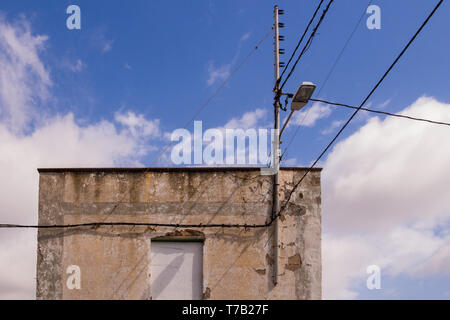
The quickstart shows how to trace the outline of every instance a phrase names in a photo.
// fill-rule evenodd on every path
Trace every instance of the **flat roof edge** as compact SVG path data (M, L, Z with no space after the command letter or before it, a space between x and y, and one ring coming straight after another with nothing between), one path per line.
M212 172L235 171L253 171L260 170L260 167L141 167L143 168L135 167L131 168L119 167L108 167L104 168L39 168L37 169L39 173L47 173L70 172L88 173L97 172ZM304 167L280 167L280 170L292 170L305 171L310 168ZM322 168L314 168L310 171L322 172Z

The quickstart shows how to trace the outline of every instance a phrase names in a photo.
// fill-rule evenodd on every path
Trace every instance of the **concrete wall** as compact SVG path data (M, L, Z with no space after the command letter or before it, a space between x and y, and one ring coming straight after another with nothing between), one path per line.
M320 170L313 170L292 197L290 205L279 221L279 283L274 287L272 280L274 260L272 242L273 227L257 229L189 228L126 226L83 227L75 229L40 229L38 235L37 299L151 299L151 240L158 238L203 240L203 299L321 299L321 203ZM272 189L272 177L260 175L259 169L237 168L154 168L150 169L40 169L39 224L71 224L103 221L110 222L145 222L198 224L215 223L264 224L271 213ZM280 173L280 199L282 205L294 183L306 172L300 168L283 168ZM79 266L81 273L81 288L69 290L67 284L68 279L67 268L72 265Z

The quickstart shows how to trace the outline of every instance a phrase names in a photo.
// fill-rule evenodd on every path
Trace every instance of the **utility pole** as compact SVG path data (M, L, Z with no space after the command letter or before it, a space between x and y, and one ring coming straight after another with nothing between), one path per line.
M278 281L278 220L276 216L279 210L279 172L280 148L280 138L279 134L280 122L280 96L279 87L280 67L279 54L280 56L279 39L279 10L278 6L274 6L274 56L275 58L274 63L275 79L274 94L275 92L274 101L274 138L272 152L273 152L274 166L276 170L273 179L273 196L272 215L272 219L275 219L273 223L273 248L274 258L273 281L274 285L276 285Z
M272 144L273 166L272 164L273 180L273 193L272 216L271 216L273 228L273 250L274 258L273 281L275 286L278 281L278 225L279 203L279 174L281 155L280 145L281 135L292 115L295 111L303 108L309 101L316 87L312 82L303 82L298 88L295 94L283 93L280 88L280 66L285 67L284 62L280 62L280 54L284 54L284 49L279 49L279 40L284 41L284 36L279 36L279 28L283 28L284 24L279 22L279 15L284 14L284 10L279 9L278 6L274 6L274 66L275 82L273 90L274 94L274 135ZM291 106L291 111L280 132L280 112L281 106L280 99L281 95L287 96L286 100L291 97L292 101Z

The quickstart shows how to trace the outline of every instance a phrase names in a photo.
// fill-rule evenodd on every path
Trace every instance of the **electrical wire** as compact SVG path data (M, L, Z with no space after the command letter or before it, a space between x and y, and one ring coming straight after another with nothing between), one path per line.
M281 80L289 65L297 51L305 36L308 31L318 12L324 0L321 0L315 11L299 41L287 63L281 75L278 80L277 85Z
M269 227L273 222L273 220L269 220L262 224L221 224L217 223L197 224L169 223L165 223L125 222L108 222L104 220L103 221L89 222L85 223L69 224L41 225L31 225L9 224L0 224L0 229L5 228L20 228L43 229L69 229L87 227L97 228L103 226L131 226L160 227L187 228L241 228L248 229ZM235 179L240 179L246 182L255 180L255 179L264 177L259 174L249 177L238 177L237 175L230 173L230 175ZM114 212L121 202L119 202L105 215L109 216ZM271 191L270 190L266 193L269 195ZM259 170L261 168L254 168Z
M423 118L419 118L406 115L392 113L379 110L376 110L363 107L359 109L361 110L373 113L385 115L389 116L402 118L412 120L426 122L434 124L449 126L450 126L450 122L444 122L427 119ZM340 103L330 102L325 100L319 99L309 99L312 101L324 103L329 105L340 106L352 109L358 109L358 107Z
M332 140L328 144L319 156L307 170L300 180L294 185L284 203L281 207L277 214L272 216L266 223L262 224L192 224L147 223L125 222L97 222L73 224L61 225L30 225L8 224L0 224L0 228L29 228L44 229L67 228L110 226L143 226L195 228L265 228L271 226L275 220L279 218L286 209L293 194L298 187L306 177L314 168L318 162L334 143L340 135L377 89L417 37L443 2L443 0L440 0L439 2L411 39L377 83L355 111L342 127Z
M206 228L210 227L214 228L221 227L225 228L229 227L236 228L251 228L266 227L266 224L259 225L241 224L224 225L222 224L209 224L203 225L168 223L169 224L151 223L118 222L111 222L101 221L103 222L98 222L79 224L57 225L30 225L8 224L0 224L0 228L35 228L39 229L42 228L46 229L50 228L63 228L92 227L116 225L117 226L152 226L175 227L197 227ZM222 83L197 111L189 121L185 124L184 128L187 128L195 119L223 88L228 82L248 60L270 34L274 29L273 25L270 30L265 34L257 44L241 62L232 72L228 77L226 77ZM173 141L166 145L151 164L155 164L173 143ZM113 207L107 215L112 214L117 208L122 201L118 201Z
M366 13L366 6L362 13L353 30L347 39L344 45L333 64L323 82L322 83L320 88L317 94L319 96L335 69L343 54L354 35ZM306 119L311 109L312 108L308 108L300 123L297 127L294 133L287 144L283 153L282 154L281 159L283 159L286 154L286 150L287 150L294 140L300 129L302 125ZM373 0L369 0L367 7L370 6Z
M280 93L286 83L291 76L297 65L303 55L307 50L316 34L317 31L324 19L331 5L334 1L335 0L330 0L328 4L324 10L318 22L312 32L308 40L294 64L279 89Z
M248 60L252 55L260 46L273 30L275 28L272 26L271 28L263 37L257 44L241 62L224 80L221 84L205 102L201 106L189 121L185 125L183 128L186 129L196 118L214 98L215 98L228 82L239 70ZM150 165L153 165L158 162L161 157L174 142L175 141L171 141L171 142L167 144Z
M127 222L101 222L83 223L75 224L53 225L30 225L8 224L0 224L0 228L23 228L46 229L65 229L85 227L92 227L96 228L102 226L135 226L158 227L165 227L188 228L254 228L260 228L267 227L271 225L273 221L268 222L264 224L204 224L206 225L198 224L187 224L165 223L149 223Z
M326 85L329 79L334 71L336 67L347 47L357 30L362 20L366 14L366 10L365 8L354 28L352 32L347 39L344 45L336 59L328 73L319 90L317 94L320 95L321 92ZM371 4L372 4L373 0L370 0L367 5L368 8Z
M215 91L205 102L198 110L190 120L185 124L184 129L188 127L203 110L219 93L233 76L237 73L242 66L247 62L251 55L255 52L274 29L273 25L270 30L265 34L257 44L241 62L232 72L228 77L226 77L219 87ZM158 162L161 157L174 142L175 141L171 141L165 146L152 163L150 163L150 167ZM121 201L120 199L108 214L112 214L117 208Z
M300 180L296 183L290 192L285 202L279 211L272 219L276 219L281 216L282 213L285 209L289 203L290 199L295 191L301 183L311 171L315 166L318 162L334 143L343 131L353 119L385 79L390 72L398 62L423 29L440 6L444 0L440 0L439 2L425 20L417 31L394 61L383 75L365 98L338 132L316 159L313 163L307 170Z

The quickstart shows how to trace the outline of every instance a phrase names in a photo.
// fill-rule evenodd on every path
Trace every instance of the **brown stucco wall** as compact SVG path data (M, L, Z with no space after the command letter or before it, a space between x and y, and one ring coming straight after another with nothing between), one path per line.
M151 299L151 239L161 237L204 238L203 265L203 290L205 299L321 299L321 204L320 169L310 173L291 199L291 204L278 222L279 238L279 282L275 287L272 282L273 258L273 227L258 229L187 228L128 226L117 226L85 227L74 229L40 229L38 235L37 299ZM154 168L150 169L40 169L39 208L39 224L67 224L103 221L112 222L144 222L197 224L215 223L264 224L271 214L272 190L272 177L260 175L259 169L219 168ZM280 172L280 200L282 205L292 185L304 174L305 168L283 168ZM66 285L66 268L70 265L78 265L81 270L81 290L69 290Z

